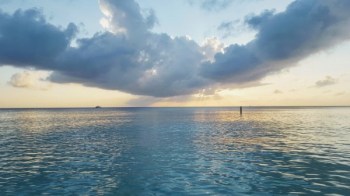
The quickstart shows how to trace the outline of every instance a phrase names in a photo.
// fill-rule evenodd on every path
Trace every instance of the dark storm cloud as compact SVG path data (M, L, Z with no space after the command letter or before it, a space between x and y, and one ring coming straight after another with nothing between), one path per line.
M54 26L46 22L44 18L38 10L31 9L26 11L18 10L12 15L7 14L0 12L0 64L9 64L19 66L28 66L33 65L38 68L51 69L54 58L66 49L77 30L76 26L74 24L70 24L65 30Z
M259 15L247 19L247 23L253 28L257 30L257 34L255 39L245 45L232 45L226 48L224 53L217 54L213 63L209 62L203 64L202 69L203 76L211 78L217 81L226 82L242 82L258 80L271 73L279 71L294 64L301 59L321 50L329 48L345 40L349 39L350 33L349 29L350 25L349 21L350 15L348 11L350 7L350 1L334 0L323 1L313 0L297 0L290 4L287 8L285 12L274 14L270 11L266 11Z
M12 15L0 13L0 64L9 64L19 67L25 67L30 66L37 69L50 70L54 72L50 77L51 82L68 83L72 82L107 89L115 89L134 94L158 97L166 97L191 94L201 92L206 88L213 89L217 87L240 87L250 84L256 84L261 78L295 64L299 60L309 55L328 48L349 38L350 1L332 0L317 1L313 0L298 0L289 5L285 12L277 13L266 11L259 15L249 17L245 22L257 31L256 38L244 46L235 44L226 47L223 53L217 48L217 44L201 46L187 37L171 37L166 34L158 34L150 31L157 21L155 14L151 9L148 13L143 13L138 4L132 0L101 0L100 4L108 22L108 31L96 34L90 38L76 40L77 45L73 47L69 45L77 29L73 23L64 29L56 27L46 22L43 16L37 10L18 11ZM210 51L219 51L212 60L205 51L209 51L207 47L212 47Z

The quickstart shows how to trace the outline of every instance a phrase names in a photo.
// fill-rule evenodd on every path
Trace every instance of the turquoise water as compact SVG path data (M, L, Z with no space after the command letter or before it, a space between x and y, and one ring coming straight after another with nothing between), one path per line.
M109 109L46 109L0 110L0 195L178 195L333 195L350 195L350 108L245 108L243 116L240 116L237 108L111 108Z

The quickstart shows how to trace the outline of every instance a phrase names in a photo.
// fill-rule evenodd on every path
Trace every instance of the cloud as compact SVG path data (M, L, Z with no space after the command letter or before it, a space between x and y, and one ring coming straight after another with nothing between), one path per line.
M75 25L71 25L64 30L46 23L42 14L36 10L18 11L12 15L2 13L0 17L0 46L0 64L8 64L18 67L31 67L54 71L50 79L55 82L64 83L69 83L73 82L95 87L119 90L133 94L165 97L192 93L207 84L205 80L198 75L198 68L204 57L202 49L198 44L186 37L177 37L173 38L166 34L159 34L151 33L150 30L156 22L154 13L142 14L139 5L134 1L113 1L101 0L100 4L110 28L105 32L97 34L90 38L76 40L76 47L69 46Z
M225 38L223 39L230 37L235 36L244 32L248 32L249 29L245 23L240 20L235 20L231 21L226 21L221 23L217 28L218 31L222 34L222 38Z
M337 93L333 95L337 96L342 96L348 94L344 91L340 92Z
M13 75L12 76L9 82L8 82L11 86L19 88L28 88L33 86L34 85L34 81L30 74L28 72L25 72L21 73L17 73Z
M216 39L209 39L201 45L187 37L172 37L164 33L155 33L151 31L157 21L154 11L143 12L138 3L133 0L124 1L120 0L100 0L100 7L105 16L103 22L106 31L98 33L89 38L75 40L76 44L71 46L72 41L77 31L76 25L72 24L65 28L57 27L46 22L43 15L36 10L16 11L13 15L0 13L0 64L10 64L17 67L30 67L40 70L49 70L53 72L49 79L54 82L63 83L79 83L84 85L106 89L119 90L133 94L160 97L182 96L200 93L205 89L237 88L259 84L260 79L270 74L275 73L294 65L300 60L310 55L329 48L350 38L350 14L348 10L350 6L350 2L339 0L297 0L288 6L285 12L277 13L266 11L259 15L251 16L246 19L246 23L257 31L256 38L244 45L233 44L226 47Z
M327 76L322 80L320 80L315 83L315 86L318 87L323 87L333 85L337 83L337 80L331 77L332 76Z
M47 90L50 86L50 85L46 80L47 74L42 72L34 71L26 71L18 73L17 73L13 75L8 83L10 85L13 87L20 88L27 88L43 90Z
M29 66L34 66L41 69L51 69L55 58L65 50L77 31L77 27L73 24L69 24L65 30L54 26L46 22L46 21L42 14L37 9L30 9L28 10L18 10L12 15L10 15L0 12L0 64L7 64L24 67Z
M280 90L277 89L272 93L277 94L282 94L284 93Z
M238 20L234 20L236 21L223 22L219 25L217 29L220 30L230 31L236 26L234 25L240 21Z
M251 27L257 30L257 34L255 39L245 45L240 45L234 44L224 49L224 53L218 53L215 57L215 62L210 62L202 64L202 72L203 76L224 83L230 82L235 83L258 80L266 76L296 64L300 60L310 55L331 47L350 38L350 15L347 11L350 7L350 2L338 0L319 1L315 0L296 0L287 7L286 11L279 13L275 13L272 11L266 11L261 14L248 19L247 22Z
M235 0L188 0L188 2L192 5L199 4L202 9L209 11L219 11L225 8L231 4Z
M173 38L166 34L156 34L149 31L155 23L154 16L150 18L142 16L140 6L134 1L114 1L100 0L101 8L105 14L109 23L110 31L98 34L91 38L77 40L78 47L74 48L69 48L57 58L56 63L58 68L51 78L52 81L61 83L70 82L81 83L88 86L93 86L108 89L115 89L134 94L161 97L166 97L186 94L190 94L202 87L206 85L206 80L200 77L198 73L198 68L204 57L202 49L197 43L186 37L177 37Z
M246 22L251 28L259 30L257 29L261 28L265 21L266 21L272 18L274 15L275 10L265 10L259 15L253 15L246 18Z
M127 1L120 0L116 1L108 0L99 0L101 11L103 12L105 20L109 23L110 31L116 33L120 33L120 32L124 33L130 38L140 38L146 34L147 34L149 29L153 27L157 23L157 19L153 10L149 10L145 18L142 14L142 11L137 2L133 0Z
M77 48L71 48L61 55L57 62L61 67L52 75L51 79L56 82L73 82L82 83L88 86L94 86L103 88L120 90L134 94L143 95L149 95L159 97L164 97L185 94L191 94L192 92L205 85L205 80L199 77L198 70L199 65L203 56L200 47L194 42L184 37L172 38L166 34L156 35L150 34L143 37L146 42L135 42L120 34L115 35L107 32L89 39L79 40Z
M203 43L201 47L202 53L205 57L205 60L210 61L214 61L214 59L215 55L219 52L222 52L224 48L225 47L223 43L215 37L211 37L213 38L207 38Z

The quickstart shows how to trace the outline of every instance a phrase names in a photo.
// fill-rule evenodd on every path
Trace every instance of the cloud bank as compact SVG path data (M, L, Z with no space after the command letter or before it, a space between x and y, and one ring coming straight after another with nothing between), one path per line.
M24 11L18 10L13 15L0 13L0 64L8 64L18 67L31 67L36 69L54 71L49 80L60 83L79 83L89 86L123 91L133 94L157 97L167 97L197 93L207 88L214 89L223 86L242 86L259 81L263 77L294 65L300 60L310 55L334 46L350 38L350 2L341 0L297 0L290 4L284 12L278 13L267 11L246 19L246 23L258 32L254 40L244 45L233 44L225 48L216 40L208 40L205 45L201 45L186 37L172 37L164 33L158 34L151 31L157 20L152 9L145 14L135 0L100 0L101 9L106 17L100 21L108 31L95 34L92 38L77 39L74 47L70 44L77 32L77 25L71 24L64 28L55 26L48 23L40 12L34 9Z

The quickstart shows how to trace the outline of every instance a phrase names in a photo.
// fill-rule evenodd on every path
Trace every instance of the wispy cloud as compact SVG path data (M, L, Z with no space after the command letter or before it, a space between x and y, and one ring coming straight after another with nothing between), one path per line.
M346 95L346 92L344 91L340 92L339 92L334 95L336 96L341 96Z
M282 94L284 93L280 90L277 89L272 93L277 94Z
M326 76L325 78L316 82L315 85L317 87L323 87L333 85L337 83L337 79L334 78L330 76Z
M240 20L234 20L232 21L226 21L221 23L217 28L218 31L222 34L222 38L226 38L240 34L244 32L248 32L249 30L248 25L242 21Z
M219 11L224 9L230 5L230 4L234 2L234 0L188 0L188 2L192 5L200 5L201 8L208 11Z

